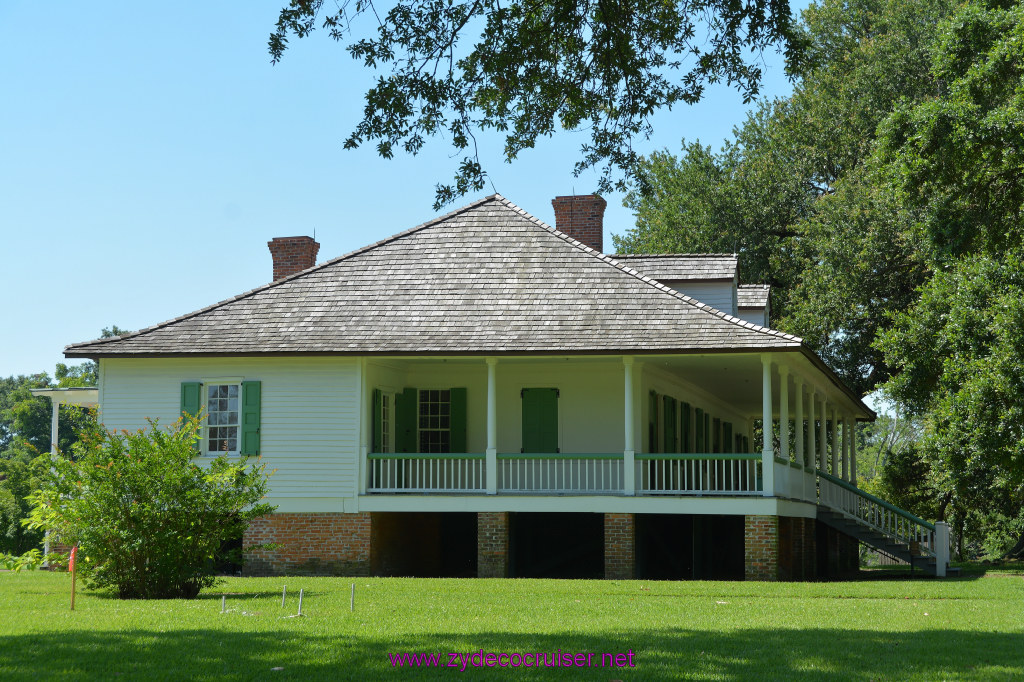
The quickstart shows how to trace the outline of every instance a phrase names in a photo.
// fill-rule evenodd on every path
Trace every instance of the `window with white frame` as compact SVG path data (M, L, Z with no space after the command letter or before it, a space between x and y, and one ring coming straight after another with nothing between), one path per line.
M207 454L237 454L239 450L239 427L240 423L239 410L240 384L235 383L223 384L211 384L206 384L206 403L207 421L205 442Z
M418 412L419 453L451 453L451 390L435 390L419 390Z

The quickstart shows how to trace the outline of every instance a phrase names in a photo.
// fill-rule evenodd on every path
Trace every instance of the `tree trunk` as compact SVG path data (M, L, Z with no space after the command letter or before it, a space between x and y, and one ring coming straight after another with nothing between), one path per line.
M1024 558L1024 531L1022 531L1015 545L1002 556L1002 560L1006 560L1020 558Z

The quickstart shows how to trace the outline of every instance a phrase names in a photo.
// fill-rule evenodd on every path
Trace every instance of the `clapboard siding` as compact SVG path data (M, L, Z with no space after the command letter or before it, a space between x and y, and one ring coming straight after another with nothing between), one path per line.
M683 281L667 281L665 285L701 302L728 314L735 314L736 309L735 302L735 284L731 282L705 282Z
M135 430L147 426L147 418L156 419L162 425L172 424L180 416L180 382L225 377L262 381L261 434L261 456L268 470L276 470L270 480L270 502L284 498L336 498L353 496L356 490L359 425L358 408L359 367L357 361L337 358L249 358L137 359L126 358L101 360L101 417L106 428Z
M745 321L762 326L767 327L768 323L767 316L764 308L756 309L745 308L738 311L736 316Z

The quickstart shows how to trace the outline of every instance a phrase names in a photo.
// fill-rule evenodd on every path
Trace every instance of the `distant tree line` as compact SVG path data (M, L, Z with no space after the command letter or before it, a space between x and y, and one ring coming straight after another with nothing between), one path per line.
M46 372L0 378L0 553L19 555L40 546L43 533L27 529L22 522L28 516L31 506L26 498L38 488L43 471L49 467L49 459L39 457L50 452L52 409L50 399L32 396L30 388L60 388L97 386L98 368L96 362L86 362L79 365L57 364L53 378ZM66 406L61 409L59 420L59 452L68 454L82 434L96 431L99 427L94 410L75 406ZM117 336L128 332L115 326L102 330L102 338Z

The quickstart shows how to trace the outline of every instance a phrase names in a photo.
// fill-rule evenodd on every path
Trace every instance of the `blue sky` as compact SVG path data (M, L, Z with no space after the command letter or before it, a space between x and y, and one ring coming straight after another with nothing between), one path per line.
M323 261L431 219L435 181L449 179L457 161L444 140L433 140L421 156L380 160L372 148L345 152L341 143L359 119L369 74L323 32L292 44L282 63L272 67L265 46L283 0L254 0L244 3L36 2L5 0L0 4L0 38L7 62L0 75L4 106L0 108L0 290L4 295L4 313L0 328L0 376L52 371L66 344L96 338L103 327L142 328L216 302L268 282L272 264L266 242L275 237L316 233ZM593 191L597 176L571 176L582 134L565 133L542 142L511 165L502 163L500 138L482 137L481 155L494 186L449 208L497 191L546 222L554 223L550 200L557 195ZM656 134L641 150L678 149L683 137L718 146L746 116L740 96L723 87L714 87L700 104L659 114L654 120ZM607 196L606 248L611 249L610 235L627 231L634 221L618 194ZM779 55L765 54L763 97L789 93Z

